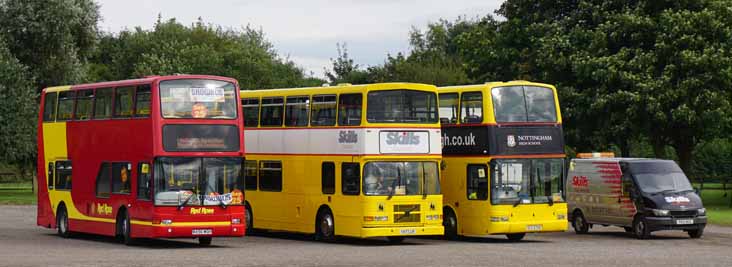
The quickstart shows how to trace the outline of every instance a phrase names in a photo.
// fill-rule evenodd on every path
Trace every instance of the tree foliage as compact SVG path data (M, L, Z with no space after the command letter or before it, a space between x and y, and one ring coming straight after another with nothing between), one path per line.
M3 155L3 162L14 164L26 165L33 162L35 151L37 107L35 101L37 94L33 85L33 80L30 76L28 68L22 65L10 52L5 45L4 41L0 37L0 97L0 122L0 131L2 135L0 139L0 155Z
M225 29L219 26L206 24L201 20L190 26L182 25L174 19L164 21L159 20L152 30L144 30L138 27L133 30L126 30L116 34L107 33L102 35L98 52L92 59L91 70L95 81L108 80L118 80L151 75L166 75L180 73L218 75L236 78L244 89L287 87L309 85L317 82L305 77L303 70L286 58L281 58L266 39L262 31L246 27L239 29Z

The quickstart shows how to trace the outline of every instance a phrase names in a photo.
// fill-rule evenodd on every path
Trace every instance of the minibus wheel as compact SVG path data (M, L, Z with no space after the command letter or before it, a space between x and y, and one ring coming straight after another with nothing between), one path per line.
M577 234L584 234L588 233L590 226L587 222L583 215L581 211L577 210L574 214L573 216L572 225L574 229Z
M64 238L68 238L70 236L70 232L68 226L68 216L66 210L64 206L60 207L57 213L57 229L58 235Z
M644 217L640 215L635 217L635 219L633 223L633 231L635 235L638 239L647 239L649 238L651 234L646 221Z
M704 229L704 227L700 227L699 229L689 230L687 230L687 232L690 237L691 238L695 238L693 239L699 238L703 235Z

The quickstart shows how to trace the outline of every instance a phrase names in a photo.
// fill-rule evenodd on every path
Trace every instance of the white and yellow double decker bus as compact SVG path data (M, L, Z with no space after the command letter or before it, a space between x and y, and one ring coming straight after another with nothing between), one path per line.
M556 89L552 85L523 81L512 81L439 88L440 116L443 132L442 144L444 161L442 172L442 182L444 198L444 221L446 237L454 238L460 235L469 236L506 235L511 240L520 240L528 233L565 231L567 227L567 207L564 197L563 185L564 173L564 148L562 123Z
M436 86L407 83L385 83L381 84L353 85L348 84L322 87L241 91L245 128L244 132L247 155L244 168L245 172L246 217L248 230L257 229L306 233L313 233L318 240L332 240L337 236L365 238L372 237L386 237L392 242L400 242L407 236L443 234L439 166L441 158L440 129Z

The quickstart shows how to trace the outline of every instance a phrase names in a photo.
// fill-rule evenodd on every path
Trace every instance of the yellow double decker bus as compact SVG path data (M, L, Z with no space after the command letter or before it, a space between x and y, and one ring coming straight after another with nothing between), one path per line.
M437 92L436 86L407 83L384 83L380 84L354 85L347 84L323 87L242 91L241 95L245 126L244 132L247 155L244 168L245 172L246 217L248 230L261 229L315 234L316 239L329 241L338 236L365 238L372 237L386 237L392 242L400 242L408 235L443 235L439 166L441 155Z
M444 198L444 218L445 234L449 239L461 236L482 236L504 234L511 240L520 240L528 233L565 231L567 227L567 207L564 197L563 185L564 173L564 148L562 123L556 89L552 85L521 81L514 81L439 88L440 118L442 125L442 138L444 162L442 166L442 186Z

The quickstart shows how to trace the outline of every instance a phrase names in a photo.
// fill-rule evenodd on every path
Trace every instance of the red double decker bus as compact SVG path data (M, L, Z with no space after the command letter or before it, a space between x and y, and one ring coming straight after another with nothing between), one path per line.
M129 245L137 238L174 238L179 237L198 238L200 245L209 245L214 236L243 236L245 231L243 197L244 184L241 169L244 154L238 83L235 79L213 76L186 75L148 77L141 79L47 88L43 90L38 129L38 201L37 224L44 227L56 228L60 236L67 237L76 231L118 237Z

